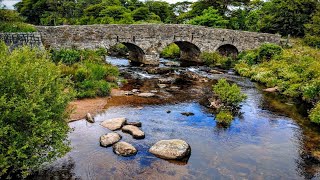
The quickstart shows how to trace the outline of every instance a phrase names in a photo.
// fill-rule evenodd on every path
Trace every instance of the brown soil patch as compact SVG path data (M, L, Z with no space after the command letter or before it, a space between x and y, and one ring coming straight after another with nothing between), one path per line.
M104 109L110 97L101 97L103 98L86 99L76 100L72 102L69 104L69 108L73 110L72 111L69 122L74 121L82 119L84 119L87 113L91 113L93 116Z

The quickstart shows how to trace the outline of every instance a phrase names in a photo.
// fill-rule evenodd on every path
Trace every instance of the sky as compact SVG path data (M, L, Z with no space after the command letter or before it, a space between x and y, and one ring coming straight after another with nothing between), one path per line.
M12 9L13 9L13 5L21 0L3 0L3 4L5 4L7 8ZM188 1L193 2L197 0L162 0L165 1L169 3L174 3L182 1Z

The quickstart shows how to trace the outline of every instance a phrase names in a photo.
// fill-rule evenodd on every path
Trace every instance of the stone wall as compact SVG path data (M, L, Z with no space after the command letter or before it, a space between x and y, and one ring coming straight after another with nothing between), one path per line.
M10 48L15 48L23 45L27 45L33 47L42 47L42 45L41 36L39 32L33 32L31 33L0 33L0 41L4 41Z

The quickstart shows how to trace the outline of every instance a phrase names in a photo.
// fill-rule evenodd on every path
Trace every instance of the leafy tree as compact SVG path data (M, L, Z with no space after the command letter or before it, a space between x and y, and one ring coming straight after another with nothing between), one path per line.
M148 8L146 7L141 7L137 9L132 12L132 16L135 21L142 21L147 20L149 15L150 15L150 12Z
M124 13L128 12L127 11L127 9L125 7L121 6L108 6L103 10L101 11L99 15L102 16L112 17L113 19L118 21L119 20L123 17Z
M150 12L151 12L159 16L161 21L164 22L168 21L172 15L172 11L170 6L169 3L161 1L156 1L150 0L145 2L146 6L149 8Z
M49 162L58 157L62 157L69 149L67 135L69 128L65 120L67 118L66 107L71 99L70 92L73 92L68 85L69 80L61 77L62 75L57 66L48 59L48 54L38 49L31 49L26 47L15 50L10 53L4 43L0 43L0 78L1 82L0 87L0 163L0 178L10 178L13 174L25 177L38 168L45 162Z
M311 46L313 46L319 48L320 48L320 3L318 3L317 9L312 18L311 22L305 25L307 34L305 38L304 39L305 43Z
M197 25L201 25L211 27L226 27L226 26L228 23L228 21L224 19L221 15L218 14L218 10L216 10L210 7L210 8L207 9L203 11L202 15L198 16L194 18L187 22L190 24Z
M304 26L309 20L314 11L316 6L317 0L272 0L265 3L261 9L262 15L260 27L260 31L270 33L279 33L282 35L286 36L290 34L296 36L302 36L305 34L304 30Z

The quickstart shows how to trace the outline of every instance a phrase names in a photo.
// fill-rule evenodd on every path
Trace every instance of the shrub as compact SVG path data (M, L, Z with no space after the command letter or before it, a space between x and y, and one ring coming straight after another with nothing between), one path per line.
M318 36L314 36L307 34L309 35L306 35L304 39L304 43L308 45L316 48L320 48L320 37Z
M213 86L213 90L214 92L222 102L223 103L228 106L238 106L241 102L245 100L247 96L245 94L241 93L241 89L235 84L231 85L225 80L227 79L220 79L217 84Z
M47 58L49 54L37 49L32 49L25 47L15 50L11 53L9 53L4 43L0 43L0 115L0 178L10 178L13 174L21 177L25 177L30 174L32 170L36 170L45 162L50 162L58 157L62 157L69 149L67 138L67 134L69 130L68 126L65 120L69 115L65 110L72 97L71 88L67 85L69 81L65 78L61 78L62 75L58 67Z
M281 55L283 50L279 45L268 43L266 43L261 45L258 51L259 57L259 59L260 61L265 60L269 60L273 57L277 55Z
M160 54L161 57L171 59L176 59L180 57L180 48L175 44L173 43L171 44L164 49Z
M58 50L53 50L52 53L52 58L53 62L57 63L60 62L65 63L63 64L71 65L75 63L80 61L81 59L81 54L78 50L72 49L62 49Z
M225 125L230 125L233 119L233 116L230 111L224 110L220 111L216 116L216 118L215 118L218 123Z
M317 123L319 124L320 122L320 103L316 103L318 104L310 111L309 117L312 122Z
M75 64L75 71L74 78L75 88L77 91L77 97L79 98L83 98L101 96L105 96L109 94L112 86L117 86L110 82L106 81L109 79L115 79L119 76L119 72L117 68L113 66L106 64L87 61L84 62L80 64ZM110 77L114 77L115 78L110 78Z

